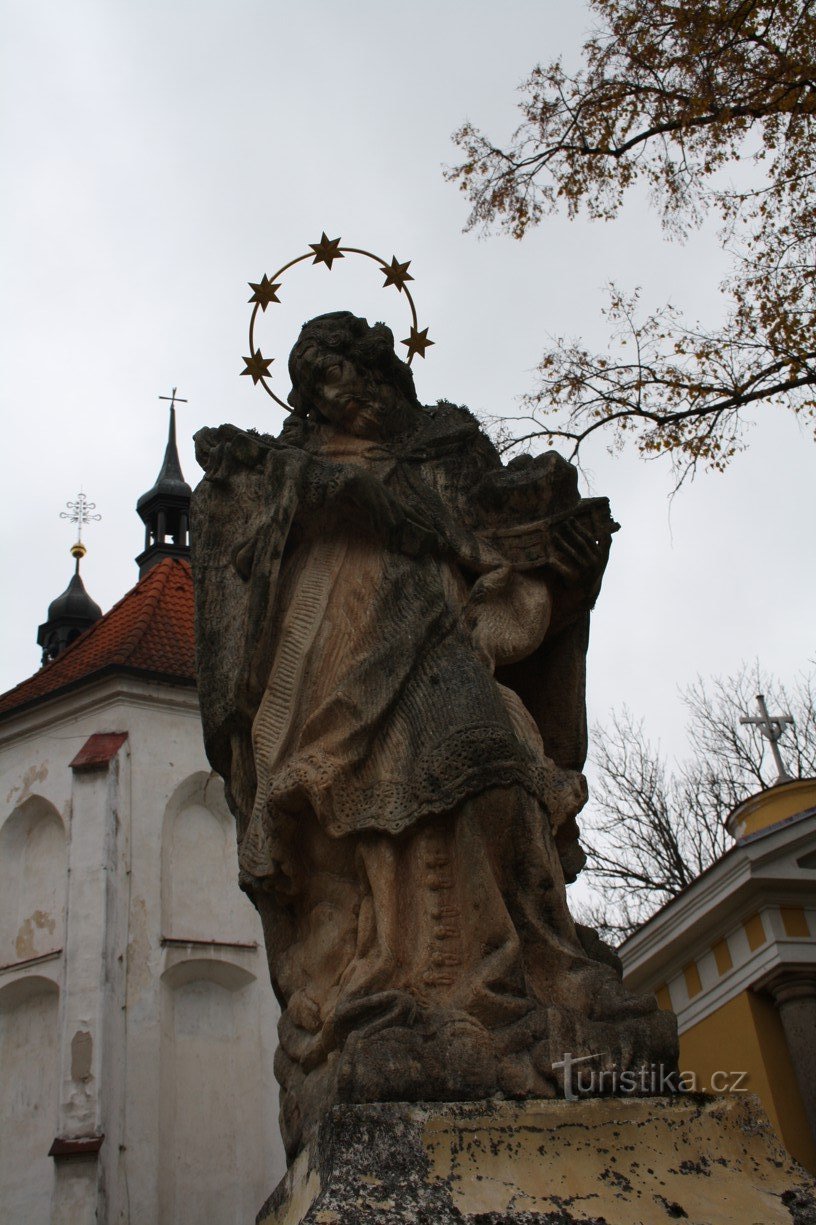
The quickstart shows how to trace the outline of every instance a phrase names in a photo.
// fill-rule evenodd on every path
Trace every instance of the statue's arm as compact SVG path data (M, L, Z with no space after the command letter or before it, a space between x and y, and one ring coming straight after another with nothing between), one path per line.
M197 458L206 474L193 493L191 509L191 554L196 605L198 684L206 749L211 763L227 782L231 806L239 820L252 801L254 770L251 745L251 724L268 676L278 568L297 503L299 483L306 456L274 440L226 425L199 430L195 438Z
M201 429L195 437L197 459L205 472L205 480L214 484L225 483L239 471L263 471L274 481L276 472L288 471L298 486L297 504L293 517L306 530L322 531L327 517L356 527L363 526L372 530L387 546L411 555L443 550L447 547L433 523L433 517L414 504L408 506L373 473L356 465L329 460L283 440L248 432L231 425ZM243 562L246 548L238 550L239 569L245 569Z
M287 445L272 437L242 430L230 423L215 427L203 427L194 436L196 460L204 471L206 480L216 482L226 480L230 474L236 470L262 467L271 451L292 451Z

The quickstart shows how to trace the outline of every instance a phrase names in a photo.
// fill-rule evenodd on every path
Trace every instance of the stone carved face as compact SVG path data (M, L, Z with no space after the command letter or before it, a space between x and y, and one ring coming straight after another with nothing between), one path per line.
M321 344L316 336L306 338L299 351L297 361L300 375L309 381L314 405L325 419L338 426L352 427L368 398L366 374L347 356L329 343Z
M346 432L367 435L389 434L399 427L405 410L418 406L410 368L395 355L392 332L383 324L369 326L366 320L354 316L349 312L335 312L315 319L305 324L290 356L289 369L293 387L289 397L295 415L329 423Z

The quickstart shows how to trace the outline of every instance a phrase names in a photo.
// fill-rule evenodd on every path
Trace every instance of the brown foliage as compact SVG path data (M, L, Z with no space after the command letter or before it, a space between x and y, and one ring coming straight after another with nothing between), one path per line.
M563 205L571 217L583 209L593 218L610 219L618 213L627 188L645 182L668 230L681 237L712 210L722 217L722 244L732 257L731 272L721 288L727 300L726 318L719 330L690 325L670 306L642 318L635 294L610 289L611 342L607 353L592 354L579 343L558 339L540 363L540 385L525 398L530 424L525 436L569 439L575 455L584 439L601 427L610 426L618 444L633 436L642 454L670 453L680 481L699 464L721 470L743 444L744 408L758 402L785 406L812 423L816 417L816 20L811 0L589 0L600 25L583 47L583 68L570 76L559 61L536 67L521 88L523 121L506 149L499 148L468 122L453 137L465 159L445 174L465 192L472 207L468 228L497 226L517 237ZM724 171L736 169L751 188L724 185Z

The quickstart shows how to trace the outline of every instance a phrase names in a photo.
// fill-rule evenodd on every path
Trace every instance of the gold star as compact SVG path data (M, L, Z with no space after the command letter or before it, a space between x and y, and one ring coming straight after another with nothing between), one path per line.
M415 353L418 353L421 357L425 358L425 349L435 343L427 337L428 327L421 330L421 331L412 326L410 330L409 338L405 339L401 342L408 347L408 354L409 362Z
M254 292L249 300L250 303L257 303L264 312L267 305L273 302L279 303L279 299L276 291L281 287L280 283L271 283L265 273L260 283L249 283L250 287Z
M394 255L389 266L383 266L382 270L385 276L384 287L391 285L395 285L401 292L406 282L415 279L407 271L411 261L410 260L403 263L399 263Z
M246 368L240 372L243 375L250 375L253 380L253 384L256 384L266 376L269 375L269 367L275 358L263 358L261 351L257 350L249 357L243 357Z
M309 244L310 248L315 252L314 264L324 262L330 270L334 260L344 258L343 253L339 251L340 238L329 240L325 232L322 232L320 243Z

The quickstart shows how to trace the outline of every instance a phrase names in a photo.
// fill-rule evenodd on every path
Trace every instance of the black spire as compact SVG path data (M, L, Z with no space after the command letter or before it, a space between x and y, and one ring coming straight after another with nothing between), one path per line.
M176 445L175 408L171 402L168 440L161 469L154 486L140 497L137 503L137 511L146 526L145 549L136 559L141 577L165 557L189 557L189 515L191 488L183 478Z
M79 572L79 564L86 551L82 543L78 542L70 549L75 559L75 570L66 590L49 605L47 619L38 629L37 642L43 649L42 660L43 664L55 658L86 629L101 617L102 610L87 593Z

